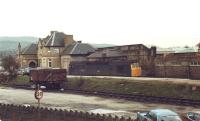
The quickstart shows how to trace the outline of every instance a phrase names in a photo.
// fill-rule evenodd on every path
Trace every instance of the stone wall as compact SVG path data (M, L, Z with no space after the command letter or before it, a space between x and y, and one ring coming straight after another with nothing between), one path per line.
M62 56L61 57L61 68L66 69L67 69L68 72L69 70L70 61L71 62L77 62L78 61L79 62L86 61L86 56L82 55L70 56L72 55L64 55Z
M129 118L127 119L123 118L125 117L113 117L110 115L104 115L96 114L85 112L81 112L69 110L61 110L44 108L28 107L22 106L8 105L4 104L0 104L0 120L5 121L134 121L134 120Z
M20 67L29 67L30 62L34 62L36 65L37 67L38 64L37 55L19 55L21 56L17 58L18 63L19 61Z
M155 76L158 77L162 77L177 78L183 78L196 79L200 79L200 66L156 66L155 71Z

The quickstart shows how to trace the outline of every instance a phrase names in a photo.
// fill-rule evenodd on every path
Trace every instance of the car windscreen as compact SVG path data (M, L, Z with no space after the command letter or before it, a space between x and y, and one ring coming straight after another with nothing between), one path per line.
M176 115L170 115L168 116L161 116L159 120L157 121L181 121L180 117Z

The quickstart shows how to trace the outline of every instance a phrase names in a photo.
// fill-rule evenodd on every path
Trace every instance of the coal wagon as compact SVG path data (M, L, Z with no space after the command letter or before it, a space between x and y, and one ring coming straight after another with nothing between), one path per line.
M45 88L62 88L64 81L67 81L67 73L66 69L32 69L30 72L30 82L31 82L35 85L42 85L47 87Z

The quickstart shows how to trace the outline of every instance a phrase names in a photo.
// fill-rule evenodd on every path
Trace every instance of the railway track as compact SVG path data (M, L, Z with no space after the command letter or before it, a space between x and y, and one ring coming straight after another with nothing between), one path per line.
M182 105L187 106L200 107L200 100L183 99L177 98L162 97L152 96L148 96L140 94L120 94L116 93L100 92L95 92L89 91L77 90L69 89L64 91L67 92L65 91L69 92L83 94L91 95L95 95L107 97L111 97L116 98L129 100L141 102L145 102L150 103L148 102L155 103L171 104L174 105Z
M154 96L150 96L139 94L123 94L107 92L100 92L89 91L74 89L66 89L61 93L65 93L69 92L72 93L90 95L94 95L106 97L109 97L123 99L134 101L141 102L145 102L150 103L148 102L155 103L171 104L174 105L182 105L187 106L200 107L200 100L183 99L178 98L162 97ZM16 88L30 89L34 89L29 87L20 85L21 86L16 86ZM46 91L55 92L59 92L56 90L48 90Z

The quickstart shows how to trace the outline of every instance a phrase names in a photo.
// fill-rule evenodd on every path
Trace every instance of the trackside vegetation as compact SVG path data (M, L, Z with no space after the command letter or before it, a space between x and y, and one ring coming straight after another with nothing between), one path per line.
M5 86L9 86L14 87L18 85L27 86L25 85L30 86L31 84L29 81L29 76L25 76L19 75L13 80L8 81L4 82L1 82L1 85Z
M150 79L152 80L143 80L139 78L135 79L129 78L119 79L121 78L112 78L104 77L100 78L94 77L69 77L67 81L63 83L63 88L66 89L75 89L88 91L101 92L108 92L124 94L141 94L151 96L161 96L177 98L182 98L189 99L200 100L200 80L195 80L197 81L191 80L187 80L193 82L195 83L192 83L185 81L184 82L178 81L172 79L168 81L169 80L166 80L162 81ZM14 87L16 85L31 85L29 81L29 77L27 76L19 76L15 79L17 80L10 81L5 85Z
M65 88L68 89L76 89L90 91L96 91L117 93L124 94L142 94L150 96L161 96L177 98L184 98L189 99L200 100L200 82L191 84L189 83L177 83L172 81L168 81L148 80L139 80L128 78L129 79L109 78L105 78L85 77L81 77L77 78L73 77L75 78L69 78L67 82L65 84Z

